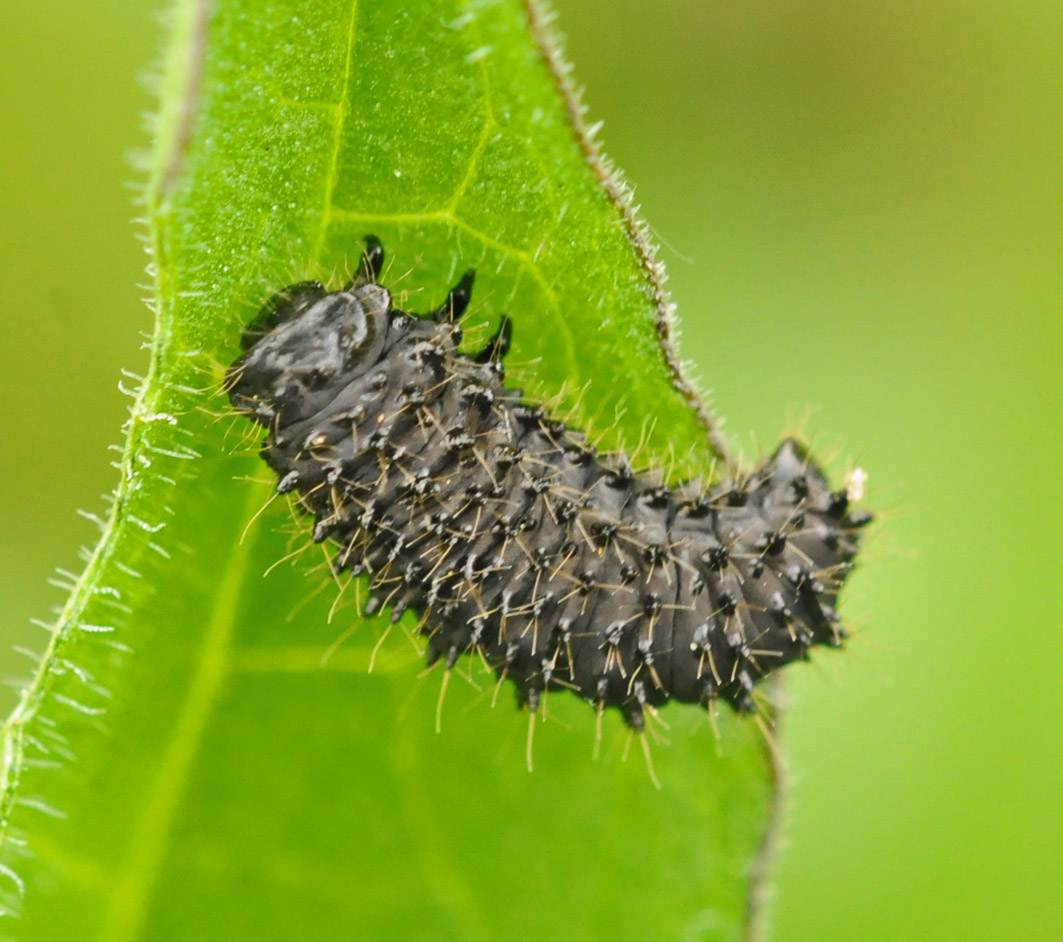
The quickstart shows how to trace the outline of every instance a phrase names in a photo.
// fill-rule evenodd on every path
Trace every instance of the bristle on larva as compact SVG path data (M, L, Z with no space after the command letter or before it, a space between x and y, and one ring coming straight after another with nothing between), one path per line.
M391 293L377 282L383 260L381 245L370 237L359 277L340 291L329 292L316 281L297 284L276 295L244 336L244 352L228 373L226 387L235 408L269 431L262 455L279 476L278 493L292 493L315 520L313 540L335 543L334 570L367 575L371 588L368 612L389 606L393 622L407 610L418 612L430 663L442 659L449 670L462 655L476 653L501 677L514 682L521 703L535 711L546 689L570 689L600 709L616 706L635 730L643 729L643 711L672 700L708 705L719 699L749 711L756 682L820 645L838 646L844 637L834 605L857 550L857 533L871 515L850 509L847 490L833 490L797 441L787 440L754 472L707 487L696 481L669 488L633 470L624 455L599 457L586 439L506 387L503 363L512 330L508 317L479 353L462 353L460 319L469 301L474 272L467 272L437 310L420 317L393 308Z

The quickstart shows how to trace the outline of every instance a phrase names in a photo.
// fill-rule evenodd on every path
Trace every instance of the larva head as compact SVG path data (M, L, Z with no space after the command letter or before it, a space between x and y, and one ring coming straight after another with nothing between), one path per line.
M270 301L243 336L244 353L227 374L225 387L235 408L263 426L273 426L279 418L284 425L314 413L324 400L331 398L337 377L347 384L376 364L384 348L389 327L390 293L378 284L358 284L330 294L318 283L304 283L285 290Z

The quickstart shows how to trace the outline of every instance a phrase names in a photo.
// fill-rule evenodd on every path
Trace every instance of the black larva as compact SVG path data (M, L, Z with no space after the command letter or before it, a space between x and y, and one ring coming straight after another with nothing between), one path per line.
M376 282L384 258L379 243L369 238L360 278L332 293L316 282L296 284L275 297L245 335L244 352L226 376L234 407L268 430L262 456L280 476L279 493L297 492L300 506L316 519L313 540L336 543L335 570L369 575L371 612L389 605L393 622L408 608L418 613L430 664L442 658L449 670L464 653L478 652L498 675L514 681L521 702L534 712L545 689L569 688L599 708L617 707L636 731L643 727L643 711L671 699L708 705L719 699L748 711L756 682L820 644L836 646L845 638L833 605L857 550L857 531L871 516L850 510L845 491L833 490L796 441L788 440L758 469L708 488L695 480L670 489L632 470L625 455L597 456L585 439L505 386L503 365L511 330L508 318L479 354L461 354L459 320L469 301L474 273L468 272L433 314L421 318L393 308L390 292Z

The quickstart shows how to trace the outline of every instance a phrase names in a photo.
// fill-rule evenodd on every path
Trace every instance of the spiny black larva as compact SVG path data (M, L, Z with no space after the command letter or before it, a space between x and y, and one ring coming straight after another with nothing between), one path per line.
M508 317L480 353L462 354L460 319L469 301L474 272L466 272L438 309L421 317L394 308L390 292L377 282L384 259L380 243L369 237L360 276L336 293L313 281L293 285L274 297L244 335L244 353L227 373L226 388L236 409L269 431L262 455L280 477L277 492L297 494L300 507L316 519L312 540L338 544L333 569L369 576L369 613L390 605L392 623L408 608L420 614L429 665L443 658L448 673L462 654L478 652L498 675L515 683L520 703L535 712L546 689L571 689L598 708L617 707L635 732L644 728L644 713L669 700L710 705L719 699L748 712L755 683L819 645L839 646L845 636L833 604L857 552L857 531L872 517L850 509L846 490L834 490L798 443L788 439L757 469L709 488L696 480L670 488L632 469L625 455L598 456L584 438L505 386L503 364L512 331Z

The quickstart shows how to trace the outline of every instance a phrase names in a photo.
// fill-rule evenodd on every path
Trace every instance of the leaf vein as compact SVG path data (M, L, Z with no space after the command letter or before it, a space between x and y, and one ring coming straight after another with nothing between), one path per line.
M322 248L332 213L332 200L339 176L340 156L342 145L342 139L350 104L350 92L356 32L355 26L358 7L358 0L352 0L350 16L348 24L346 57L340 97L337 107L333 144L328 171L325 178L324 198L320 224L314 251L314 258L320 258Z
M100 938L106 942L129 942L140 937L158 875L163 863L171 832L219 691L229 673L230 650L242 587L249 568L250 545L237 543L230 554L231 566L220 586L205 632L201 652L171 736L162 757L146 804L137 821L121 872L112 886ZM253 509L261 501L261 490L248 488L248 506Z

